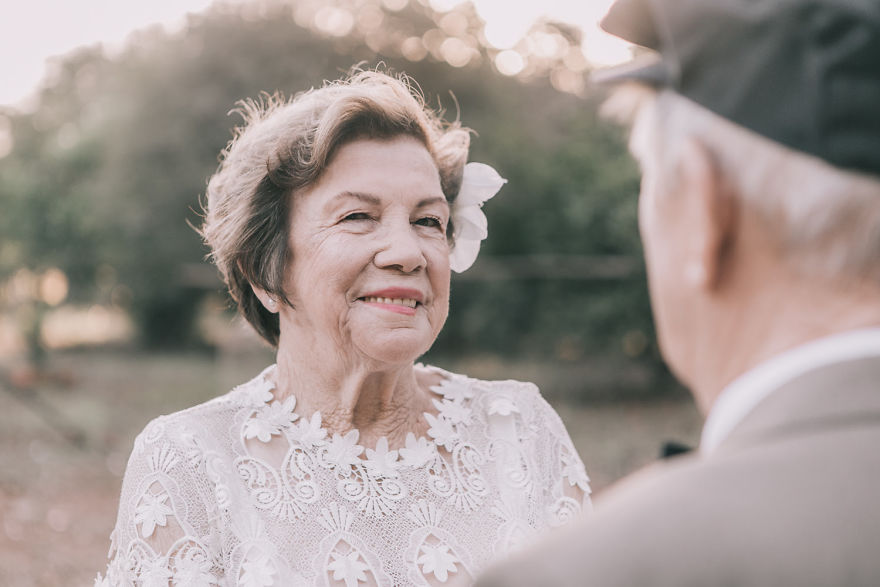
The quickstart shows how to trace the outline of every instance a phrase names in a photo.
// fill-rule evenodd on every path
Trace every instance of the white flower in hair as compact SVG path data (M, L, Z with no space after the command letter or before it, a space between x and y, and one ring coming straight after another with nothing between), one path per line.
M452 205L451 216L454 227L453 236L453 246L450 252L450 268L459 273L468 269L475 262L482 241L488 236L487 219L481 209L482 205L496 194L507 180L501 177L495 169L485 164L472 162L465 165L460 192Z

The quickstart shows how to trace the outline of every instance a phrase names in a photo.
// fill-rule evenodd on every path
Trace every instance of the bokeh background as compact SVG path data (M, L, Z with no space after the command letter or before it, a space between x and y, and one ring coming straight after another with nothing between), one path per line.
M588 85L588 74L602 59L584 26L545 17L529 21L503 42L474 4L419 0L262 0L211 5L170 27L158 25L139 29L118 46L87 45L50 60L40 83L25 102L0 108L0 586L87 585L104 564L126 460L135 435L154 417L204 401L247 379L273 360L271 352L236 317L214 269L204 261L206 251L191 225L200 224L200 197L238 118L230 112L238 99L276 91L292 94L340 76L355 64L408 73L420 84L429 104L475 130L471 159L493 164L510 182L485 206L491 233L474 268L454 277L450 321L424 361L482 378L513 378L535 381L564 418L598 492L625 474L655 459L662 441L696 442L701 422L690 400L664 367L655 344L636 220L637 168L626 152L624 133L597 115L603 96Z

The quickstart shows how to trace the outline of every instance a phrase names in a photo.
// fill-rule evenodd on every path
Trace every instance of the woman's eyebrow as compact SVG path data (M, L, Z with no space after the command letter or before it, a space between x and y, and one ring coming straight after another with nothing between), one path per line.
M423 208L435 204L444 204L448 206L449 204L445 197L439 196L434 196L426 198L419 201L416 206L418 208Z
M329 210L337 206L343 201L349 199L355 199L374 206L381 205L381 198L372 194L361 192L350 191L346 190L338 193L327 202L325 209ZM449 205L447 199L442 196L431 196L417 201L416 208L422 208L437 204Z
M339 205L342 201L350 199L355 199L374 206L381 204L381 199L374 195L368 193L348 191L347 190L338 193L328 201L324 208L327 210L334 208Z

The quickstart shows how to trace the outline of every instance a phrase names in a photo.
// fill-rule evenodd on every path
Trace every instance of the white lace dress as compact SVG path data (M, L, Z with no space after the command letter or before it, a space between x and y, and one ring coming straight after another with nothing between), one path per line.
M445 378L434 389L437 414L424 414L431 426L426 437L408 436L405 447L391 451L385 438L369 449L358 444L358 431L329 437L318 413L309 419L297 416L294 397L274 402L270 367L254 379L213 401L152 421L137 438L126 471L106 576L97 578L96 585L129 586L240 586L253 587L315 585L354 587L404 585L468 585L489 562L525 542L534 534L564 523L589 505L588 477L558 415L544 401L533 384L510 381L486 382L428 367Z

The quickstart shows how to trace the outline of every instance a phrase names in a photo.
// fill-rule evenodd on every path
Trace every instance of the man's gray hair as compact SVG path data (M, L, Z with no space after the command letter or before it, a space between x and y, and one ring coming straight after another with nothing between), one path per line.
M717 165L723 181L740 203L755 212L764 222L789 265L802 274L820 278L870 280L880 284L880 179L837 168L818 158L791 149L740 126L669 90L657 92L642 85L634 84L620 87L604 106L604 114L632 124L630 147L645 172L667 182L686 139L693 138L707 149Z

